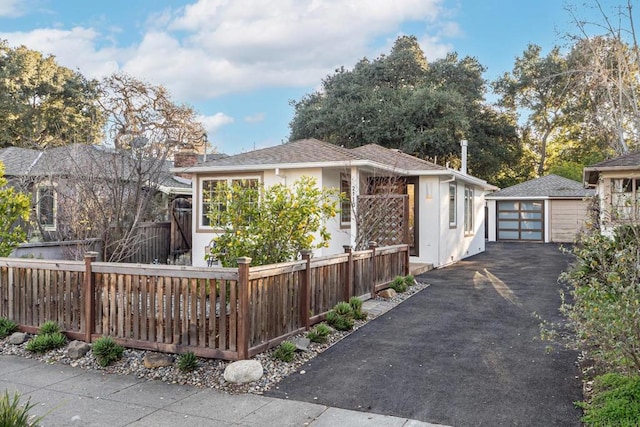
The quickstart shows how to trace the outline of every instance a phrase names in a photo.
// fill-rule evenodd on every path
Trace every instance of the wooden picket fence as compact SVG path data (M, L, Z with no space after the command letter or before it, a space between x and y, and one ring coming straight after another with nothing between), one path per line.
M231 360L245 359L270 348L323 320L332 306L355 295L365 300L388 286L395 277L409 274L409 247L405 245L377 248L374 243L368 250L355 252L346 246L344 254L315 258L308 252L303 253L302 260L250 268L250 258L239 258L237 268L206 268L179 266L103 263L95 261L96 253L87 253L84 261L56 261L29 259L0 258L0 317L5 317L19 324L22 331L33 333L47 320L56 321L70 338L91 342L101 336L110 336L126 347L173 353L193 352L198 356Z

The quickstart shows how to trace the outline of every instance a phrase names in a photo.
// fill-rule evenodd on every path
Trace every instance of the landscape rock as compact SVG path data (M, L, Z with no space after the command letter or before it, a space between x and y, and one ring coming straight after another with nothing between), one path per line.
M240 361L232 362L225 368L223 376L227 382L238 384L242 384L257 381L263 376L263 366L258 360L242 360Z
M310 339L303 337L297 337L293 339L292 338L291 342L296 345L296 350L298 351L302 351L304 352L309 351L309 347L311 342Z
M385 299L390 299L396 297L397 293L394 289L390 288L388 288L378 292L378 296Z
M28 340L28 334L26 333L20 332L16 332L11 335L9 339L9 343L15 345L20 345L24 343Z
M67 356L73 360L78 359L86 355L86 354L90 349L90 345L82 341L75 340L70 342L67 348Z
M170 355L158 353L146 353L143 359L143 363L145 368L152 369L170 366L172 365L174 360L172 356Z

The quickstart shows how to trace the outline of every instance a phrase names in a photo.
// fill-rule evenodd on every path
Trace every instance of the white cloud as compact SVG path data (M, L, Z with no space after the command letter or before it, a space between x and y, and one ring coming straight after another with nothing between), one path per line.
M249 123L257 123L262 122L265 120L266 116L264 112L260 112L243 118L244 122Z
M0 0L0 17L16 17L22 15L24 11L23 2L22 0Z
M82 74L90 78L100 78L118 70L119 62L127 59L126 50L112 47L97 49L96 44L99 34L90 28L75 27L70 30L50 29L38 29L28 32L0 33L0 39L7 39L12 47L24 45L31 49L40 51L46 55L54 55L58 63L73 69L79 69Z
M223 113L219 112L215 114L208 116L202 116L202 115L197 118L203 125L209 136L215 134L218 129L223 126L234 122L233 118Z
M115 34L100 34L92 28L77 27L70 29L36 29L27 33L0 33L0 39L5 38L13 45L24 44L31 48L54 54L62 65L79 70L88 77L101 77L118 70L123 70L141 79L166 86L175 99L202 100L226 94L268 87L300 87L317 85L321 79L341 64L349 67L365 56L373 57L385 51L379 45L379 39L394 41L405 22L419 22L430 31L417 35L430 60L444 55L450 47L440 41L439 34L451 33L456 28L446 16L441 6L442 0L406 0L384 1L360 0L280 0L276 2L257 0L200 0L184 7L150 12L146 31L140 41L125 47L116 45L111 39Z

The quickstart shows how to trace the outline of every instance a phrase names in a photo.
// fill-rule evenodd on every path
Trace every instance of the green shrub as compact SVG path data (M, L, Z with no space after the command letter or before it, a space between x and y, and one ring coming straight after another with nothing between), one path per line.
M328 337L331 332L331 328L323 323L319 323L321 324L316 325L312 330L307 333L307 338L312 342L318 343L322 343L326 342Z
M124 347L120 346L114 339L108 336L104 336L97 339L92 345L92 352L100 366L105 367L123 357Z
M595 426L637 426L640 419L640 376L634 376L628 377L613 373L600 376L595 378L593 386L593 397L590 403L581 403L577 404L585 410L585 414L582 420L586 425Z
M409 287L415 285L415 277L412 275L410 274L404 277L405 284Z
M4 393L0 398L0 427L29 427L39 425L43 418L29 415L30 410L36 405L30 402L30 397L25 404L20 404L20 396L17 392L11 397L6 389Z
M362 302L359 298L354 296L350 298L349 303L352 309L353 315L353 317L357 320L363 320L367 318L367 313L362 311L362 307L363 303Z
M568 318L575 333L575 344L580 348L589 349L588 356L603 366L613 366L624 369L640 370L640 336L637 332L637 320L640 309L640 287L638 283L638 265L640 265L640 237L636 228L625 227L617 230L615 239L611 239L598 233L582 237L578 244L573 246L572 252L575 256L575 261L571 268L561 276L562 281L568 285L570 296L563 299L561 311Z
M407 285L405 281L405 278L397 275L391 283L389 287L393 289L398 293L402 293L406 291L407 289Z
M2 339L10 335L18 330L18 325L14 322L6 318L2 317L0 319L0 339Z
M38 353L42 353L62 347L66 344L67 340L65 336L60 332L50 333L40 334L30 339L25 348L31 352Z
M198 360L196 356L193 352L189 352L182 354L178 357L177 364L178 369L182 372L190 372L196 370L198 367Z
M353 317L349 316L340 315L336 310L330 310L327 314L326 319L327 323L337 330L341 331L345 331L353 329L354 324Z
M52 334L61 332L59 326L56 322L52 321L48 321L46 322L40 326L39 330L39 334Z
M289 341L283 341L280 345L276 350L273 355L274 358L284 362L289 362L293 361L295 354L296 349L296 345Z
M337 304L336 305L333 309L338 315L345 316L353 316L353 310L351 305L347 302L341 302Z

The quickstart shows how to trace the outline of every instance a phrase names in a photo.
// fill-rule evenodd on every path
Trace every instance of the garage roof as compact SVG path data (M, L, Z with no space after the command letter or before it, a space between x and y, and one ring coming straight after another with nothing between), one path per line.
M516 199L527 198L582 198L591 197L595 194L594 190L589 189L585 189L581 183L554 174L550 174L542 177L509 187L493 193L486 196L487 199L510 198Z

